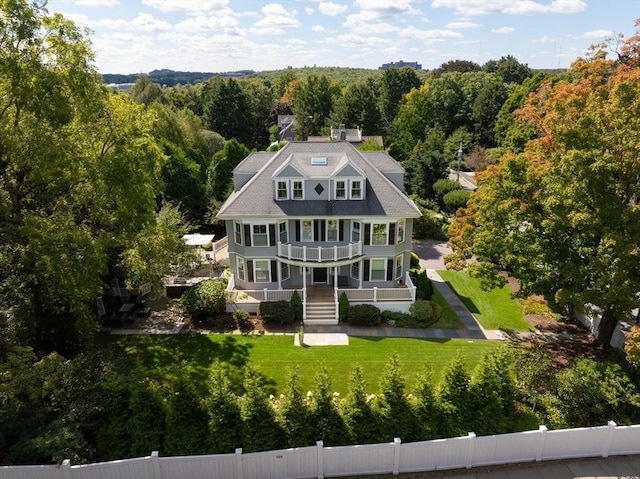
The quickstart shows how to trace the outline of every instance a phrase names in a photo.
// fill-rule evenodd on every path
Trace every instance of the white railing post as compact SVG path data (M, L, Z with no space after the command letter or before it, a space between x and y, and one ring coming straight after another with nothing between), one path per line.
M373 302L377 302L377 293L378 289L377 287L373 287Z
M322 260L322 247L320 246L318 246L318 262L321 262Z
M267 302L268 300L268 289L266 288L263 289L263 293L264 301Z
M236 474L236 479L243 479L243 474L242 453L242 448L236 448L235 451Z
M606 438L603 445L602 457L606 459L609 455L609 452L611 444L616 428L617 424L613 421L608 421L607 427L608 426Z
M288 243L287 248L288 259L292 259L292 245Z
M65 459L61 464L60 469L61 467L63 478L66 479L72 479L71 470L71 462L69 459Z
M399 438L394 438L394 452L393 467L392 471L393 475L399 475L400 469L400 453L401 439Z
M305 246L303 246L303 261L307 261L307 257L306 253L307 251L307 247Z
M306 287L303 287L303 321L307 319L307 294Z
M348 257L350 260L353 256L353 243L349 243L348 248Z
M546 436L547 428L545 425L541 425L538 430L540 434L536 453L536 459L535 457L536 462L540 462L542 460L542 456L544 444Z
M316 445L317 449L317 475L318 479L324 479L323 455L323 441L322 440L318 441L317 441Z
M154 450L151 454L151 459L153 474L154 479L161 479L161 475L159 461L159 452Z
M473 431L468 433L469 443L467 453L466 468L469 469L473 467L475 441L476 435Z
M334 261L337 261L338 259L338 247L336 244L334 247Z

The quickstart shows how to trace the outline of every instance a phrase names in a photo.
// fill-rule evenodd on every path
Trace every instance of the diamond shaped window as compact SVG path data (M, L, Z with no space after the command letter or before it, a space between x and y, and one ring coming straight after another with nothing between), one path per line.
M319 182L314 189L318 195L321 195L323 193L324 189L324 188Z

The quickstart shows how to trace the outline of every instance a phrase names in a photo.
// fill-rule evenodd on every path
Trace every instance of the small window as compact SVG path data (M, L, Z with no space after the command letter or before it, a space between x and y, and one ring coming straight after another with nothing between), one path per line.
M313 221L311 220L302 220L301 223L302 235L301 233L302 241L305 242L309 242L313 241Z
M242 228L240 223L234 222L234 240L236 244L241 245L242 245Z
M270 282L271 275L270 274L270 260L254 260L255 275L254 273L255 282Z
M354 221L352 224L352 242L359 242L361 237L360 232L360 222Z
M327 229L327 241L331 242L335 242L338 241L338 234L339 224L338 220L328 220L326 221Z
M314 165L327 165L327 158L325 157L312 157L311 160L311 164Z
M398 279L398 280L402 278L403 261L403 257L402 255L398 255L395 259L395 278Z
M279 241L284 244L288 243L288 238L287 223L285 222L281 222L278 224L279 234Z
M372 259L371 262L370 281L386 281L386 273L387 259Z
M244 258L240 257L237 257L237 270L238 278L243 281L247 280L246 279L245 266L245 262Z
M361 199L362 197L362 182L359 180L353 180L351 183L351 199Z
M288 199L288 186L287 181L277 181L277 199L280 200L284 200Z
M344 180L336 180L335 185L335 198L338 199L346 199L346 185Z
M387 245L387 223L375 223L372 225L371 244L374 245Z
M355 279L360 279L360 262L356 262L351 265L351 276Z
M252 246L268 246L268 242L267 225L261 224L259 225L253 225L252 229L253 233L252 238Z
M303 181L296 180L292 182L293 198L297 200L304 199L303 185Z
M404 242L405 228L405 220L399 220L397 224L397 239L396 243L399 244L403 242Z
M289 264L282 262L281 263L281 280L286 280L290 278L290 269Z

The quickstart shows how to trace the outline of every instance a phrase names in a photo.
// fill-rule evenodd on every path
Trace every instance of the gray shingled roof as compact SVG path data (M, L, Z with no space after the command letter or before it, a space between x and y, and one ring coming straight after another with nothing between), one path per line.
M400 166L389 155L378 152L360 152L347 142L293 142L277 152L264 154L252 154L240 163L235 171L242 167L242 172L249 172L249 165L257 166L259 160L264 162L261 168L240 190L233 192L225 202L217 216L220 219L246 218L251 217L279 218L284 216L293 217L338 216L348 217L363 216L419 217L421 213L408 196L383 175L380 170L386 166L389 171L395 171ZM344 156L366 175L366 199L337 201L296 200L276 201L273 196L272 175L286 162L306 155L309 159L315 156L323 156L337 158ZM366 159L372 153L373 161Z

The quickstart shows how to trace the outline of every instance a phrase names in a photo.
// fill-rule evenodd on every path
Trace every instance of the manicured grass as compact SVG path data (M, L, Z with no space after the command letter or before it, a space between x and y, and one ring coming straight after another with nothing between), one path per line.
M332 379L332 389L343 395L347 393L350 374L356 364L362 365L368 392L378 393L378 383L389 357L394 353L398 354L408 390L413 388L416 374L429 365L436 381L440 380L444 368L458 355L471 372L485 351L490 351L500 346L500 342L463 340L427 340L423 339L350 337L350 346L295 347L293 335L236 335L191 333L182 335L164 336L156 335L119 337L111 342L111 346L119 350L118 357L126 357L134 362L136 374L170 383L182 372L190 375L198 389L204 393L206 380L212 366L218 362L228 370L235 390L240 394L243 375L249 365L257 368L266 379L269 393L280 394L286 385L287 370L298 364L299 384L302 391L313 390L314 379L323 361Z
M524 320L521 305L511 297L511 290L507 284L504 288L487 291L482 290L479 279L470 277L467 273L452 271L438 271L439 275L446 281L485 329L500 329L520 331L529 331L533 329L529 323Z
M441 319L431 326L431 328L438 329L463 329L463 325L457 314L438 290L434 287L434 292L432 300L442 307L443 310Z

